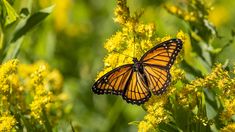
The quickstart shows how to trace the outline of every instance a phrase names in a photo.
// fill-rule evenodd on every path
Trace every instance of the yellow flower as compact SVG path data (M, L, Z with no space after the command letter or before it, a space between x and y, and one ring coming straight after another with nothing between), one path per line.
M228 125L221 129L221 132L234 132L235 130L235 123L232 123Z
M10 60L0 66L0 76L2 77L6 77L11 74L16 72L17 67L18 63L18 60L14 59L15 60Z
M168 115L165 109L164 110L164 105L167 103L168 97L174 90L175 89L171 89L167 91L167 93L160 96L155 96L151 97L149 101L144 104L145 109L146 107L147 113L144 118L144 120L139 123L138 127L140 132L144 131L150 131L156 129L155 127L162 122L168 122Z
M123 41L127 38L126 37L123 33L119 31L118 33L117 31L115 35L114 35L109 39L107 41L104 45L104 46L107 50L109 52L115 51L114 50L119 52L121 50L120 47L125 46L125 41Z
M185 12L184 19L186 21L193 21L191 22L196 21L196 17L193 15L196 13L192 12L187 12L186 14Z
M0 120L0 131L3 132L10 132L15 128L13 128L16 124L17 123L14 117L8 114L9 113L5 113L1 115Z
M8 94L10 91L11 85L10 81L8 77L16 73L18 62L18 60L11 60L5 63L0 66L0 94L5 94L3 93Z
M119 23L123 25L125 25L127 22L129 18L130 20L130 14L129 9L126 5L126 0L117 0L117 7L115 8L115 12L114 12L116 19L115 17L114 21Z
M46 72L46 66L44 65L40 65L36 71L32 74L31 75L32 79L32 83L36 86L39 85L43 85L44 81L43 83L45 77L47 73Z
M40 85L38 85L35 90L35 93L33 102L30 104L31 114L35 119L39 120L40 123L42 123L42 120L39 118L41 118L43 113L42 112L47 109L48 104L52 102L52 93L47 91L46 91L44 87Z
M138 132L151 132L155 130L153 129L155 129L153 125L145 121L141 121L138 126Z
M67 14L69 9L71 8L72 2L71 0L62 0L64 1L58 0L53 0L56 5L54 13L55 17L55 21L54 19L56 29L59 31L62 31L68 24L69 23L68 14Z
M228 21L230 21L230 17L231 13L230 15L229 12L226 7L227 6L217 5L219 6L215 6L210 13L208 19L217 27L218 27L224 24Z
M187 35L181 30L177 33L176 37L182 40L183 44L186 40L187 38Z
M181 14L179 13L180 9L176 6L166 6L166 7L168 10L169 11L174 14Z
M168 35L162 38L157 38L157 42L160 43L168 40L172 38L170 35Z
M64 1L58 0L39 0L39 6L42 6L40 7L45 8L54 4L55 4L55 10L53 11L55 27L57 31L61 31L64 30L67 25L69 25L68 16L68 12L71 7L72 3L72 1L70 0L62 0Z
M175 65L172 66L170 70L171 72L170 71L172 78L172 80L170 81L174 82L180 80L185 80L185 72L181 69L179 67L175 66L177 63L176 61Z
M235 98L231 99L228 99L224 98L224 111L221 113L220 118L222 121L229 121L234 114L235 116Z
M20 65L19 63L18 70L19 77L20 75L21 77L26 79L27 78L30 76L31 76L31 74L35 71L36 71L37 68L36 67L32 65L26 64L21 63Z
M63 78L59 71L55 69L53 70L49 73L48 73L47 77L47 81L51 86L53 89L53 91L60 92L61 92L61 90L63 86Z
M188 21L193 22L197 20L195 19L197 19L195 15L197 14L193 12L189 12L184 10L177 6L170 6L169 5L165 6L165 7L169 13L170 12L172 14L174 14L183 19L186 21Z

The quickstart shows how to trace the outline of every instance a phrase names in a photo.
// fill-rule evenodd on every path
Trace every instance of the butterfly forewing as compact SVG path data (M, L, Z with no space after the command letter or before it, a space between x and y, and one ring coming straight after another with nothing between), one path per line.
M106 93L107 94L117 94L119 95L123 93L125 86L127 82L130 77L131 71L132 73L132 64L127 64L129 65L124 65L114 69L106 74L96 81L92 88L93 92L97 93L98 94L102 94Z
M178 53L182 47L182 41L179 39L172 39L170 40L169 40L157 45L144 54L140 60L142 63L150 65L153 65L166 68L166 69L170 69Z
M134 70L131 75L131 79L129 80L127 85L126 86L124 94L123 92L123 97L127 102L135 104L141 104L148 100L151 95L150 91L149 90L144 81L144 79L142 75L138 72L134 72Z

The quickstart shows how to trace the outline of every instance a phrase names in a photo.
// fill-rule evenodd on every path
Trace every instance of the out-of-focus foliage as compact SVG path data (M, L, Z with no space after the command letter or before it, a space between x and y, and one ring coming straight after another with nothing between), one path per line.
M157 0L96 0L40 0L36 1L30 0L19 1L13 0L0 0L0 59L1 63L0 70L1 77L0 82L0 131L18 131L22 130L35 131L135 131L181 131L234 131L234 65L235 57L234 30L235 0L224 1L220 0ZM132 59L121 54L138 57L157 43L174 36L184 40L183 50L171 70L172 76L172 82L167 92L161 96L154 96L142 107L128 104L119 97L106 95L102 96L94 95L91 91L91 87L96 78L119 65L130 63Z

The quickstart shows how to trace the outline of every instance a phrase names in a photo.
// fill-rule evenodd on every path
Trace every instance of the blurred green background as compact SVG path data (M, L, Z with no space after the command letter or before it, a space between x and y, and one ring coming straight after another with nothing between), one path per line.
M64 86L63 90L67 95L67 100L64 104L64 112L63 119L59 121L58 128L67 131L71 130L70 122L75 129L81 131L137 131L137 126L128 124L133 121L138 121L143 119L145 112L143 108L135 105L127 104L121 97L105 95L101 96L92 94L91 88L96 78L98 72L102 70L103 66L103 59L106 53L103 47L103 45L110 36L120 29L119 25L115 24L113 20L114 16L113 12L116 5L116 0L39 0L35 1L31 0L23 0L19 1L11 1L16 12L20 14L21 9L26 7L31 15L42 9L55 4L55 6L52 12L47 18L25 35L21 45L18 57L21 62L31 63L40 60L44 60L49 63L52 67L59 69L64 78ZM209 20L216 26L220 38L215 38L214 46L219 48L224 46L231 40L232 42L214 59L218 62L225 63L227 59L229 67L233 66L235 58L235 46L232 40L232 33L235 28L235 9L235 0L209 0L207 4L212 5L213 8L210 13ZM189 27L187 23L169 13L164 9L163 4L181 5L188 0L179 0L175 1L165 0L127 0L132 14L136 10L143 9L144 13L141 19L144 23L155 22L157 31L160 37L167 35L174 35L180 30L187 32ZM8 28L9 33L17 27L12 26Z

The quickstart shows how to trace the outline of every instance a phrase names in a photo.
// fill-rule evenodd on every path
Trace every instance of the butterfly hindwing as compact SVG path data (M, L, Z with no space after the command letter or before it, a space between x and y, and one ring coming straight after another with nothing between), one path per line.
M151 93L146 84L144 80L143 75L141 75L141 73L137 71L133 71L130 77L131 77L126 86L125 91L122 96L123 96L123 100L124 99L129 103L135 104L139 105L145 102L150 98L151 94Z
M147 79L148 84L149 88L153 93L153 94L158 95L159 95L165 92L167 87L168 87L169 84L171 79L171 74L170 76L169 70L167 70L165 69L152 66L150 66L146 65L144 68L144 72Z
M132 64L126 64L128 65L119 66L121 67L116 68L109 72L104 75L96 81L92 88L93 92L99 94L112 94L121 95L123 93L125 86L127 82L130 77L130 75L132 71Z

